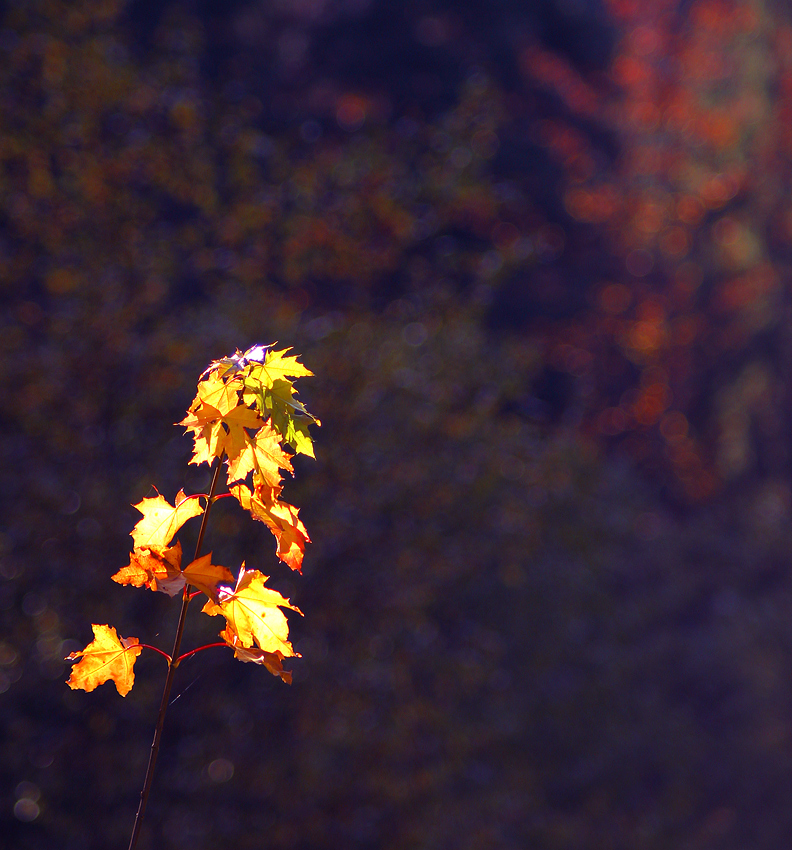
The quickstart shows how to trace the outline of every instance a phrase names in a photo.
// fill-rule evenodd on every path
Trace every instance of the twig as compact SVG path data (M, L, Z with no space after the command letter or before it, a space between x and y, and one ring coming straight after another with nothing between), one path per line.
M151 787L168 705L176 670L180 662L179 651L185 624L187 611L191 596L185 584L181 610L172 652L150 753L146 774L128 850L135 850L142 825L143 817ZM215 468L196 546L194 560L199 558L210 510L212 505L222 463L221 457Z

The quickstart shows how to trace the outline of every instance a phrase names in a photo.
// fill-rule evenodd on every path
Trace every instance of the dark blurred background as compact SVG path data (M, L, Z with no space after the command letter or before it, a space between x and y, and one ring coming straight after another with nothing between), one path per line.
M177 428L207 362L259 342L292 346L317 377L301 380L301 398L322 421L315 462L300 457L283 496L298 507L312 537L301 577L277 562L269 532L223 500L211 523L209 544L219 564L259 568L306 613L292 619L293 687L219 649L199 654L180 667L140 848L470 850L786 847L792 842L790 497L792 186L792 18L778 2L583 0L8 0L0 4L0 453L0 719L0 843L10 848L85 850L127 847L165 674L161 657L143 654L134 690L123 700L109 683L90 694L68 689L65 655L88 644L93 621L169 650L179 606L165 596L118 586L109 577L127 561L136 503L156 486L166 497L207 488L207 469L187 466L192 442ZM185 646L215 640L218 623L196 613ZM188 525L180 536L187 552L196 532Z

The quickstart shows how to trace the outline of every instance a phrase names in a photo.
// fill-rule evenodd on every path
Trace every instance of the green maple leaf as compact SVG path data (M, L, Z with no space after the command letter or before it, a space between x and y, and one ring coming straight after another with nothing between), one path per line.
M262 371L267 367L261 366L252 366L250 372L243 380L243 398L248 403L254 404L262 415L269 414L273 428L279 432L286 443L290 444L297 452L314 457L312 439L308 430L308 424L321 424L295 397L295 392L292 382L282 378L272 379Z

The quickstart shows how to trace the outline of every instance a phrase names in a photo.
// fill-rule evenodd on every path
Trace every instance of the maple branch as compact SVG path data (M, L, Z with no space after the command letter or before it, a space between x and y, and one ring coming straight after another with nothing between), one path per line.
M226 647L231 648L227 642L218 642L216 643L206 644L192 650L178 657L176 661L177 664L189 657L201 651L215 647Z
M215 496L215 492L219 478L220 471L222 467L222 457L220 457L214 471L206 506L204 510L193 560L197 560L199 558L204 536L208 521L209 512L213 503L218 497ZM185 586L185 597L189 602L189 595Z
M178 655L186 620L186 616L191 596L185 584L181 610L161 702L144 783L128 850L132 850L136 847L148 798L153 780L154 770L160 745L169 698L176 670L181 659ZM209 516L222 465L222 456L216 465L203 515L195 552L194 561L199 557Z
M143 515L131 531L134 547L129 564L112 577L114 581L176 594L179 582L182 586L182 603L171 654L131 637L121 637L110 625L93 625L94 641L81 651L71 653L66 660L77 661L66 684L88 691L110 679L123 697L134 684L133 664L144 647L167 659L168 668L141 795L128 850L136 849L150 792L176 671L182 661L205 649L229 646L237 659L264 665L268 671L290 685L291 673L282 669L281 659L297 655L288 639L288 623L282 609L300 610L274 590L264 586L268 577L256 570L241 568L233 591L222 594L218 587L234 579L227 567L211 564L211 555L200 556L212 504L220 498L233 498L256 519L265 523L277 540L277 557L294 570L300 571L308 535L296 508L279 499L284 471L293 474L292 454L285 450L289 445L296 453L315 457L306 420L319 424L295 399L292 379L313 374L293 356L286 356L289 349L274 351L271 346L258 345L211 363L199 379L197 395L181 424L194 433L195 449L190 463L216 462L208 494L186 495L181 488L172 504L158 492L133 506ZM188 607L193 597L205 593L211 598L202 610L210 616L221 615L226 619L225 642L209 643L179 655ZM182 548L173 536L188 520L202 516L193 562L182 571ZM225 457L229 492L215 494ZM252 487L244 481L253 472Z

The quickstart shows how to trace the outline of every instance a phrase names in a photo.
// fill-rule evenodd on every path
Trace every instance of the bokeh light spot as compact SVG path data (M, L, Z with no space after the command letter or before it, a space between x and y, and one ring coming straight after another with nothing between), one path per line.
M353 94L345 94L339 100L336 109L336 119L340 128L348 132L354 132L360 129L363 125L367 116L367 105L365 99Z
M234 764L230 761L223 758L212 761L208 766L207 771L209 778L214 782L219 784L227 782L234 776Z

